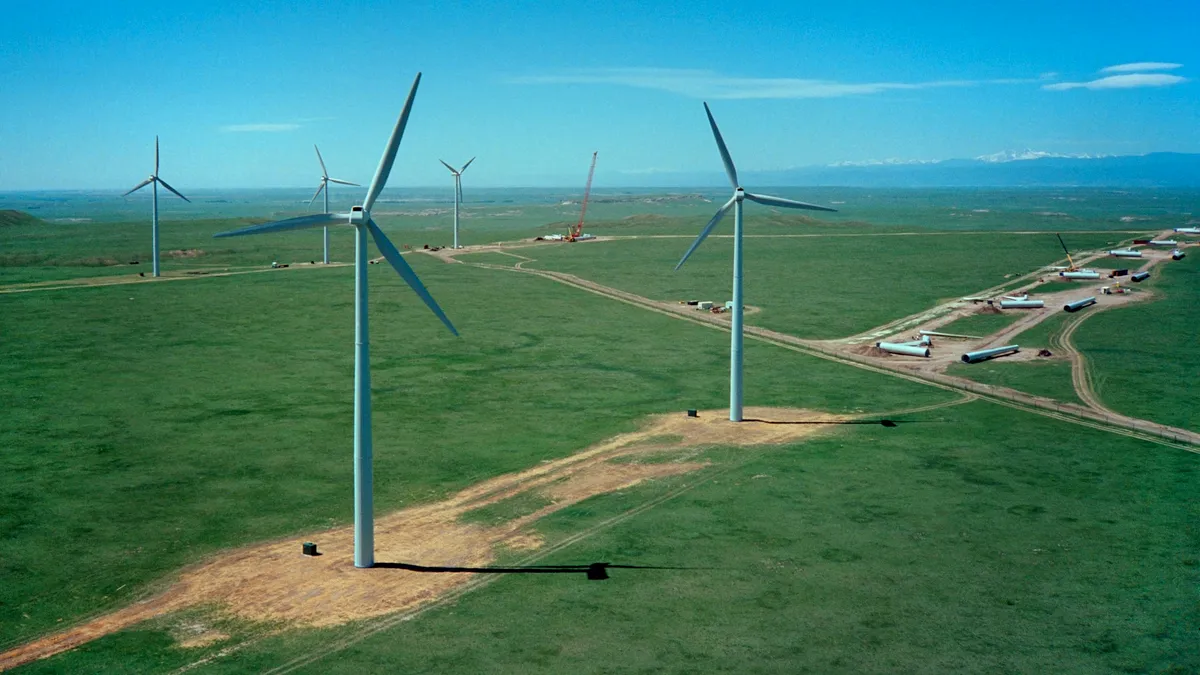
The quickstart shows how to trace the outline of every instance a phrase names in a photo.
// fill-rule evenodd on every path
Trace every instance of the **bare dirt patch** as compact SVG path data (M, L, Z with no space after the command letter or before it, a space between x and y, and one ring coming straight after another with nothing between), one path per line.
M855 345L848 348L847 351L854 354L880 358L887 358L891 354L873 345Z
M708 466L707 461L694 461L694 449L707 446L744 447L790 443L829 427L785 422L841 421L847 418L796 409L746 408L746 423L729 423L727 411L703 411L694 419L680 413L652 417L640 430L614 437L573 455L484 481L438 502L410 507L376 520L376 568L356 569L353 565L353 527L345 527L235 550L187 570L162 594L56 634L0 654L0 671L56 654L148 619L191 607L213 606L240 619L305 626L327 626L393 613L425 604L470 581L474 573L429 573L386 566L386 562L448 567L481 567L493 562L499 549L530 550L542 546L542 539L529 527L540 518L594 496L632 487L645 481L687 473ZM462 521L462 515L472 510L532 491L551 502L537 511L491 527ZM300 542L317 542L321 556L302 556ZM660 461L674 452L680 455L672 461Z
M205 250L197 249L177 250L179 249L167 251L162 253L162 256L169 258L182 259L194 258L202 256L206 254Z

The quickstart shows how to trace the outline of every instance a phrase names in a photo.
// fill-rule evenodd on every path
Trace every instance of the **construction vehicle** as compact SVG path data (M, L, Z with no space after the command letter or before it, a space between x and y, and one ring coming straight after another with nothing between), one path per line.
M1127 288L1122 287L1120 283L1115 283L1114 285L1102 287L1102 293L1108 295L1119 294L1124 294L1129 292Z
M575 242L582 239L589 239L593 237L587 235L583 235L582 230L587 208L598 152L594 152L593 155L582 202L580 218L575 226L569 229L567 235L562 239L568 242Z
M1060 234L1055 233L1058 240L1066 255L1068 262L1068 266L1066 271L1073 272L1078 270Z

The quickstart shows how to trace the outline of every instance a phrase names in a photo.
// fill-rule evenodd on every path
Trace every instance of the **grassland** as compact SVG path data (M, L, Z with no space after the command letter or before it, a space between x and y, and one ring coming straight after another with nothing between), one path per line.
M344 523L349 519L353 278L348 269L315 269L191 281L5 295L5 329L0 338L0 400L5 422L0 429L0 516L1 529L0 644L10 644L86 614L127 603L155 580L218 549ZM644 414L725 405L728 337L536 278L439 263L425 256L412 256L414 265L465 336L450 337L385 266L371 267L377 508L389 510L572 452L635 425ZM849 411L883 411L946 400L950 394L762 345L747 348L747 403Z
M747 239L745 246L745 297L748 304L761 307L763 311L747 317L747 322L807 338L839 338L927 309L938 302L1004 283L1008 277L1018 276L1055 260L1055 249L1031 250L1029 234L941 234L930 236L886 236ZM525 254L538 260L523 266L576 274L607 285L660 300L707 299L723 302L730 294L731 239L710 237L678 273L672 269L691 242L687 239L648 239L542 248ZM1082 241L1105 235L1077 235Z
M889 672L1195 672L1200 670L1200 567L1195 455L979 402L898 416L914 424L840 427L800 444L765 450L711 449L708 469L587 500L537 523L549 546L594 527L595 534L535 561L540 564L618 563L680 569L614 570L606 583L571 575L507 575L414 621L268 634L270 627L240 624L207 610L165 617L25 668L22 672L164 672L190 664L250 638L259 640L194 672L261 672L361 635L365 638L301 668L313 672L413 671L500 672L660 671ZM4 295L0 353L0 649L145 596L182 567L232 547L346 524L350 518L352 276L347 269L291 269L239 277ZM371 267L377 509L382 512L435 499L481 480L561 457L635 426L646 414L726 405L727 335L528 276L455 265L416 254L408 258L464 334L450 337L386 267ZM1030 253L1029 235L954 235L747 240L747 301L765 309L749 319L804 336L842 336L997 283L1054 259L1053 246ZM951 393L748 341L747 403L878 414L951 402ZM668 272L689 241L687 237L542 247L533 254L544 266L661 299L728 294L728 239L708 241L682 273ZM1100 338L1128 334L1128 325L1153 335L1139 360L1118 359L1129 340L1085 347L1084 327L1162 302L1095 315L1075 335L1098 369L1132 398L1159 393L1155 410L1186 410L1190 351L1178 342L1198 320L1174 298L1196 299L1195 257L1155 282L1179 312L1143 315ZM80 264L86 257L138 254L149 225L24 225L0 229L5 255L45 255L37 260L0 258L0 283L109 271ZM203 248L206 255L170 265L255 265L319 255L319 232L213 242L210 234L245 223L217 219L176 224L163 250ZM695 234L687 217L622 217L613 233ZM382 224L398 243L435 244L428 218L392 216ZM184 650L174 640L192 621L214 625L231 640ZM480 523L497 523L541 505L526 497L471 514ZM769 234L834 229L766 217L747 223ZM506 215L493 229L475 227L469 237L503 238L534 225ZM985 213L960 218L1026 228L1026 217ZM334 259L349 259L349 237L339 236ZM622 521L609 520L676 494ZM1153 359L1159 349L1174 350L1176 360Z
M975 364L953 363L947 370L948 374L967 378L985 384L1007 387L1067 403L1082 403L1072 385L1071 362L1063 358L1033 361L1007 362L1001 359ZM1021 344L1018 337L1016 344ZM1031 350L1022 346L1025 351Z
M469 253L456 256L460 260L471 263L479 263L497 265L508 267L512 267L521 261L522 259L505 253L491 252L480 252L478 253Z
M612 570L608 582L588 582L579 575L509 575L413 621L294 632L266 638L199 668L204 673L261 672L288 661L323 655L295 672L657 672L1194 672L1200 665L1197 546L1194 455L977 402L937 412L934 423L897 428L855 427L800 444L750 453L714 449L708 456L722 469L675 497L539 561L543 565L602 561L669 568ZM195 662L220 648L184 650L170 647L167 624L116 635L27 669L29 673L120 668L164 670ZM587 501L539 523L539 531L552 543L601 523L682 485L648 485Z
M1197 332L1200 328L1200 263L1194 255L1180 261L1165 263L1157 268L1151 279L1140 284L1162 295L1162 300L1138 303L1112 311L1099 313L1083 322L1073 336L1074 343L1087 357L1092 370L1093 386L1105 404L1119 412L1193 430L1200 430L1200 412L1197 405L1195 379L1200 370L1200 351L1197 347Z

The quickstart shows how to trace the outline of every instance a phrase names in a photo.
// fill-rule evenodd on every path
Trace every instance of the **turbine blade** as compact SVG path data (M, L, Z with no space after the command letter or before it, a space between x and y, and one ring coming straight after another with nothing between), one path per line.
M215 234L213 238L219 238L304 229L329 225L348 224L351 214L341 213L343 214L315 214L251 226L235 230Z
M329 181L335 183L343 185L354 186L360 186L359 184L339 179L333 178L328 178Z
M440 162L453 174L458 175L459 172L457 171L450 165L443 160L439 159L439 163Z
M122 196L126 196L132 193L137 191L153 182L154 178L152 177L143 181L133 188L122 195Z
M154 174L156 177L159 172L159 139L156 134L155 157L155 165Z
M759 195L746 192L745 197L753 201L766 205L782 207L832 212L836 212L836 209L787 199L764 195Z
M456 198L460 204L462 202L462 198L461 181L456 180Z
M722 136L706 102L705 101L704 107L720 153L725 169L734 189L740 186L734 165Z
M167 189L174 194L182 199L186 202L190 203L190 200L188 199L179 192L172 187L164 180L156 176L155 179Z
M393 267L427 306L446 326L457 337L458 332L412 269L403 258L400 253L372 219L368 221L368 227L379 250Z
M464 172L470 165L474 160L476 158L474 157L465 164L464 165L459 171L460 174Z
M323 178L328 178L327 170L322 157L316 144L314 144L314 148L318 157L319 162L322 168Z
M406 126L421 77L419 72L415 78L399 118L386 147L379 166L370 186L366 199L363 205L363 211L369 212L385 185L395 160L398 149Z
M327 180L323 179L320 184L318 188L310 201L310 206L326 187L326 181Z
M680 261L675 267L675 271L678 271L690 256L710 233L718 223L735 203L735 198L732 198L720 208L708 223L691 246L684 255Z

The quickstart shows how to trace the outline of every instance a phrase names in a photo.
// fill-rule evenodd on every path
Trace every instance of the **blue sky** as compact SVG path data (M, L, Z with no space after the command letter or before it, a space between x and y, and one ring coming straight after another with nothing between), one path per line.
M13 2L0 30L0 190L128 188L151 170L154 134L162 137L162 176L178 188L307 186L320 177L312 145L319 144L333 176L367 183L416 71L425 73L390 186L428 186L451 182L439 158L458 165L477 154L463 187L582 184L592 150L600 151L597 185L618 186L630 176L721 167L700 103L708 99L740 170L766 170L847 161L957 158L1022 148L1063 153L1135 154L1154 151L1200 152L1200 2L1023 3L893 2L802 3L798 2L560 2L313 3L297 2L126 3L116 11L99 3Z

